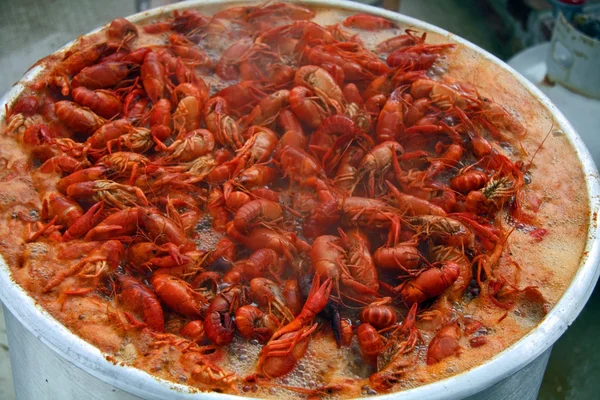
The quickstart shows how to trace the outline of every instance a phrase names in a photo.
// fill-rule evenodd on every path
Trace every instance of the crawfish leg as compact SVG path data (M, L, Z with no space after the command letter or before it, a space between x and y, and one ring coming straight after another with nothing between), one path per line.
M101 256L95 256L84 259L73 265L69 268L61 271L52 278L42 290L43 294L48 292L63 282L66 278L75 274L80 270L84 268L87 263L92 263L105 260L105 258Z
M270 344L267 352L266 357L282 357L287 355L293 350L295 346L299 341L299 337L292 337L278 341L278 343L274 343Z
M280 313L289 321L293 321L295 317L293 315L287 306L286 306L278 300L277 300L273 302L273 304L274 308Z

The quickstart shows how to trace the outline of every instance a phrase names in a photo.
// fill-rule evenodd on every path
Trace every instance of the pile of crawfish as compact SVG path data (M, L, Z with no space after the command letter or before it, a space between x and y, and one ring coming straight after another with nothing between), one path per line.
M316 12L297 4L272 3L256 6L233 7L209 16L187 9L170 19L138 27L124 19L115 19L105 31L105 40L89 43L82 39L16 101L9 111L9 127L34 161L37 172L60 176L53 191L44 192L41 218L26 240L64 242L60 258L73 261L48 281L43 290L82 296L110 293L131 326L198 346L226 347L236 336L264 343L252 381L286 376L303 357L315 332L332 332L338 346L357 345L364 361L374 366L369 382L374 390L386 390L396 384L425 347L427 365L458 354L460 336L471 336L472 347L486 344L483 324L438 306L485 296L499 307L510 307L499 296L519 289L493 277L493 267L501 257L507 236L502 220L521 218L518 193L525 181L526 165L509 160L498 145L508 132L523 129L501 106L481 97L471 85L441 80L438 73L454 44L425 44L426 35L409 30L401 33L393 22L365 14L350 16L340 24L324 27L310 21ZM396 35L369 50L355 31L395 30ZM433 337L427 344L414 321L427 319ZM232 377L213 364L212 377ZM147 46L135 45L143 37L156 39Z

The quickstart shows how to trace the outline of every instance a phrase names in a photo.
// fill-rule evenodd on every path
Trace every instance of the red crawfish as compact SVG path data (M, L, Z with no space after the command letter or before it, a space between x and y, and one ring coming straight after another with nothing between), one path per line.
M136 64L124 61L109 61L89 66L85 68L78 74L74 77L71 83L74 88L81 86L91 90L112 88L128 76L130 72L131 72L138 67Z
M402 284L395 290L402 298L406 304L421 303L429 299L440 295L456 281L460 273L460 268L455 262L449 261L443 261L439 269L437 266L433 266L421 272L418 276L407 281Z
M358 328L357 335L360 351L364 360L371 364L376 364L378 354L380 354L384 347L384 343L381 337L375 328L370 323L361 323Z
M116 211L109 215L92 228L85 232L85 240L90 241L103 241L113 239L124 241L131 240L131 236L137 232L139 224L139 208L126 208L121 210Z
M101 127L105 122L105 120L97 115L89 109L70 101L64 100L54 104L56 115L68 128L76 132L91 134Z
M474 233L461 222L454 218L431 215L418 215L420 216L408 217L407 221L416 228L418 234L424 237L432 239L446 245L469 248L473 248L475 243Z
M374 31L378 30L398 28L398 25L384 18L368 14L356 14L346 18L343 22L343 26L350 27L366 30Z
M148 235L155 243L159 244L172 243L177 246L183 245L188 243L188 239L184 231L183 227L167 216L163 215L159 210L152 208L139 208L139 217L140 221Z
M427 364L430 365L437 363L446 358L456 354L460 348L459 342L462 332L460 327L457 322L453 322L442 327L436 334L430 342L427 353Z
M202 320L192 320L186 324L180 329L179 333L184 337L194 342L199 343L206 341L206 337L204 328L204 324Z
M378 186L381 188L386 171L393 167L393 171L399 180L403 174L397 157L404 154L404 148L397 141L387 141L378 145L366 154L358 167L358 175L355 187L366 175L368 178L368 192L371 197L375 195L376 183L375 178L380 177L380 182Z
M50 193L45 196L42 207L41 216L42 220L48 220L57 217L57 223L68 228L72 226L76 221L82 217L84 213L82 208L75 202L59 193Z
M281 328L273 334L273 339L276 339L286 333L295 331L303 326L308 326L319 312L326 306L333 284L332 280L330 278L321 283L319 277L316 277L313 281L309 295L300 313L293 321Z
M49 79L49 84L59 86L61 89L61 94L66 97L69 93L70 89L68 80L87 67L94 64L102 55L106 49L106 44L102 43L87 46L77 45L73 51L52 70Z
M256 339L263 343L269 340L280 324L278 319L273 314L265 313L257 307L250 305L246 305L239 308L235 313L235 324L240 335L249 339Z
M107 180L95 180L95 181L75 183L69 186L66 191L68 196L83 201L88 201L91 199L97 202L102 200L108 205L118 208L123 208L138 204L148 205L148 202L142 191L138 187L127 185L119 184L115 182Z
M111 22L106 32L107 40L107 46L110 48L122 49L123 48L127 49L131 43L138 35L137 27L131 22L123 18L117 18Z
M153 291L137 279L131 276L118 274L117 278L120 288L120 292L118 296L120 305L127 310L125 314L131 322L136 320L134 315L141 315L144 322L151 329L157 332L162 332L164 329L164 320L163 311L160 302Z
M186 281L171 275L163 273L160 270L151 275L150 283L158 296L165 305L174 311L188 317L197 317L201 316L208 305L207 299L201 294L194 291Z
M261 199L257 199L249 202L240 207L234 216L233 223L235 228L242 233L247 232L253 227L262 222L271 223L282 219L283 215L282 207L279 204L269 200Z
M403 242L399 242L399 237L401 233L400 228L400 220L395 217L388 234L388 239L386 244L375 251L373 255L373 259L375 263L382 270L403 271L411 275L419 265L423 257L417 248L418 241L413 238L409 241Z
M299 314L302 308L303 304L300 290L298 282L296 279L287 279L282 290L282 295L288 308L292 313L295 317Z
M371 245L365 233L357 228L352 228L345 231L339 228L337 228L346 251L346 258L345 265L354 282L350 283L345 280L342 281L360 298L369 301L375 296L379 288L379 280L377 272L370 249Z
M299 359L303 357L306 352L308 345L308 339L317 326L316 324L311 326L312 321L316 315L326 306L332 286L332 282L329 278L321 284L319 277L315 277L309 296L300 314L291 322L276 331L268 342L261 351L257 367L258 371L263 375L269 377L277 377L282 376L290 372L294 367Z
M163 66L159 61L157 53L151 52L145 56L144 61L141 67L141 77L144 88L152 102L155 103L160 99L164 97L166 89L166 74Z
M234 285L228 287L215 296L207 308L204 323L205 331L208 338L219 347L230 343L233 339L235 333L233 317L238 309L247 303L248 296L246 287L241 285Z
M393 196L393 201L390 203L408 215L432 215L444 217L446 213L443 208L424 199L408 194L402 192L390 182L386 180L386 183Z
M257 303L261 307L267 309L269 313L273 313L283 323L294 320L294 316L288 308L282 293L278 284L266 278L260 277L250 280L250 294L253 301Z
M99 90L93 91L84 87L78 87L73 90L71 94L75 102L85 107L87 107L101 117L109 119L113 118L121 113L123 106L119 98L112 92L104 90Z
M119 241L112 240L99 244L95 243L96 248L78 262L67 268L61 270L44 286L43 291L45 293L49 292L68 278L74 276L81 280L91 280L91 288L95 289L102 278L116 270L124 253L124 247Z
M282 263L280 261L279 256L274 250L268 249L259 249L251 254L247 259L236 262L232 269L225 274L222 281L232 284L237 283L243 279L244 280L250 281L254 278L262 277L268 272L277 277L281 272Z
M370 324L379 330L396 324L397 320L396 311L389 305L392 299L388 297L373 302L361 310L360 317L361 322Z
M90 151L90 153L93 157L96 153L102 155L106 153L104 151L108 143L122 136L132 132L136 129L125 119L119 119L109 122L103 125L87 138L85 144L91 146L91 148L99 151Z
M420 339L420 334L415 325L417 304L413 304L401 325L392 332L385 347L382 352L378 357L377 363L378 371L370 376L369 380L372 386L376 390L386 390L392 387L403 379L406 371L414 367L418 360L418 352L414 351L416 345Z

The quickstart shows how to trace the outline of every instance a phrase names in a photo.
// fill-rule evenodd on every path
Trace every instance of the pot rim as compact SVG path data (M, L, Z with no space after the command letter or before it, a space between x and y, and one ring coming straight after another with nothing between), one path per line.
M400 397L408 399L426 398L431 399L462 398L479 392L515 373L550 348L578 316L591 294L599 275L600 248L598 216L600 209L600 181L597 169L587 148L566 118L537 87L501 60L470 42L433 25L398 13L344 0L303 0L302 3L376 15L407 25L446 36L451 40L475 51L486 61L510 72L553 116L559 128L564 132L574 148L583 168L589 197L590 212L587 239L580 265L569 286L553 308L537 326L512 345L482 364L450 377L429 384L406 390L377 396L378 399L386 400ZM127 392L148 399L162 399L168 396L182 399L197 398L199 394L206 398L217 399L238 399L242 397L214 392L202 392L189 386L178 384L155 377L139 369L111 361L97 348L75 335L39 306L11 277L11 272L4 260L0 255L0 298L8 310L34 335L59 355L93 376ZM217 5L248 4L252 1L226 0L195 0L174 4L135 14L127 18L133 22L139 22L177 10ZM0 99L0 123L5 121L5 104L10 104L23 89L22 83L35 78L40 71L41 67L34 67ZM64 51L72 45L72 41L56 52ZM102 27L89 33L98 32Z

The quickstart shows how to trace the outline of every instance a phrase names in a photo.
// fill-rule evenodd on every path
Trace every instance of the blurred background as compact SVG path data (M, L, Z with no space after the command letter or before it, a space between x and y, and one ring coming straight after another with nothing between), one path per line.
M546 93L568 118L583 138L598 165L600 161L600 86L600 0L361 0L360 2L394 10L441 27L476 44L507 62ZM169 3L164 0L0 0L0 94L5 93L33 63L81 35L116 18ZM583 399L600 398L600 345L595 340L600 332L600 290L596 290L583 312L563 337L555 344L539 395L539 399ZM10 369L9 350L0 307L0 399L10 400L15 399ZM563 37L556 33L552 41L552 33L557 22L554 11L560 6L567 17L557 24L564 24ZM577 38L576 43L570 43L569 39ZM578 63L577 56L585 61Z

